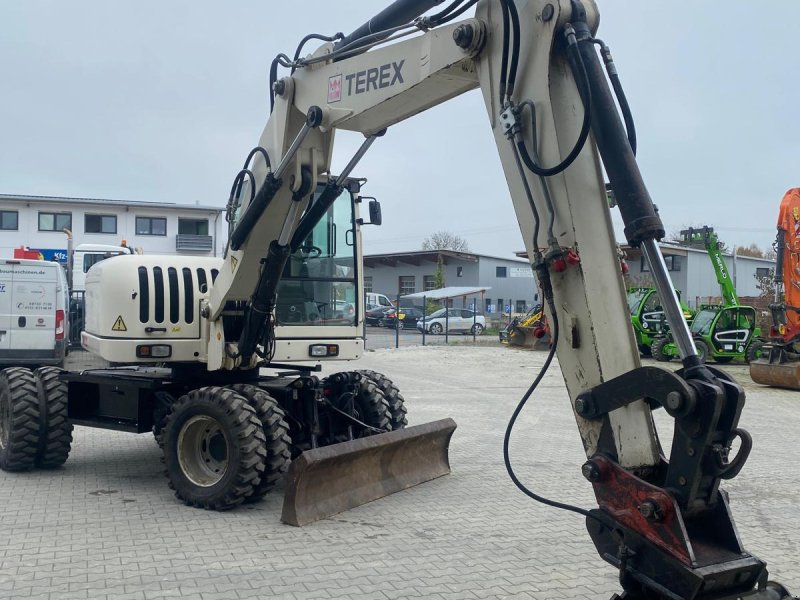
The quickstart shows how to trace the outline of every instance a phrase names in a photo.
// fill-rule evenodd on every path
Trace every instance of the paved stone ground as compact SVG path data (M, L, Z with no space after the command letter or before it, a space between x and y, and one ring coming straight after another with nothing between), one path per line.
M442 346L369 352L358 366L382 371L394 378L406 396L412 424L453 415L459 424L450 449L453 474L300 529L280 524L281 493L274 493L261 503L221 514L182 506L167 488L154 438L76 427L74 450L65 467L55 472L0 473L0 598L112 598L116 600L162 598L232 599L239 598L348 598L391 599L417 597L440 599L509 598L601 600L618 589L614 571L596 556L580 517L538 505L519 493L505 474L502 461L502 434L508 417L543 360L543 353L503 348ZM773 577L800 591L800 532L796 429L799 393L759 388L749 383L749 402L741 421L755 436L756 449L739 479L729 484L733 507L745 545L770 563ZM521 478L537 491L558 499L590 507L593 495L578 471L584 457L558 369L553 369L521 418L513 439L512 456ZM746 381L746 367L731 367L739 381ZM659 416L658 427L666 436L668 421Z

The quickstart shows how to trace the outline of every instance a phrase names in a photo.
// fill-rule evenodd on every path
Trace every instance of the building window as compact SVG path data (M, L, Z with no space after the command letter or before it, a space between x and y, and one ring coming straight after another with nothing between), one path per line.
M423 291L431 291L436 289L436 275L423 275Z
M497 266L496 269L496 277L499 278L506 278L507 276L507 267L503 266Z
M773 271L771 268L763 267L757 267L756 270L755 276L758 280L772 278L773 276Z
M166 236L166 218L136 217L136 235L143 235Z
M526 311L526 304L525 300L517 300L516 303L516 312L521 313L527 312Z
M503 299L499 298L497 302L497 312L500 313L504 313L505 311L505 307L503 303Z
M64 229L72 229L71 213L63 213L39 212L38 219L38 227L39 231L61 231Z
M457 274L456 272L457 277L462 277L463 275L463 266L457 266L457 270L456 268Z
M676 271L676 272L681 270L681 261L682 257L677 255L664 255L664 260L668 271ZM641 272L650 272L649 264L643 255L640 260L641 260Z
M18 230L18 211L0 211L0 230Z
M117 217L113 215L103 215L85 214L85 233L94 233L117 234Z
M485 298L484 303L485 301L485 305L484 312L488 313L492 313L491 307L492 307L490 298Z
M179 218L178 223L178 235L201 235L206 236L210 234L208 232L209 228L209 223L207 219L189 219Z
M364 279L364 291L368 293L373 291L373 280L372 276L364 276L363 281Z
M415 292L415 276L399 276L399 294L402 295L411 294Z

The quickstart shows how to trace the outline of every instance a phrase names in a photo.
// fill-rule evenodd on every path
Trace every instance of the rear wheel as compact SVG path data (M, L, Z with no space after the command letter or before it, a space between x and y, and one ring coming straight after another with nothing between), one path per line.
M41 468L50 469L62 466L68 458L71 448L73 427L68 418L68 389L67 384L59 379L60 369L53 367L41 367L34 372L42 420L42 424L36 459L36 466Z
M0 371L0 468L7 471L22 471L34 468L38 450L40 417L40 410L34 374L27 368L8 368Z
M654 358L658 361L667 362L671 360L672 356L664 351L665 346L670 342L667 337L658 337L653 340L650 350L653 358Z
M163 432L164 461L169 482L177 497L189 505L207 509L224 510L237 506L254 493L265 468L266 447L263 429L256 412L241 395L230 389L211 386L193 390L176 401L167 417Z
M472 327L471 329L471 333L477 336L481 335L484 329L483 325L479 323L475 323Z
M387 399L376 383L371 378L363 377L359 383L359 389L355 399L356 417L371 429L363 429L357 437L363 437L377 433L392 430L392 416Z
M764 355L763 349L765 345L764 341L758 340L754 340L748 347L745 354L745 360L749 363L757 360Z
M244 502L251 502L259 500L272 489L288 468L291 459L289 427L285 419L285 413L272 396L257 386L245 384L238 384L229 387L246 399L255 412L261 423L265 438L266 450L265 468L260 480L256 486L252 495L246 498Z
M407 424L407 410L404 403L404 398L400 393L398 387L387 377L380 373L369 370L360 370L359 373L363 376L373 381L384 395L387 402L390 414L390 422L391 430L403 429Z
M697 354L701 363L706 363L710 355L709 348L705 341L699 339L695 339L694 342L697 350Z

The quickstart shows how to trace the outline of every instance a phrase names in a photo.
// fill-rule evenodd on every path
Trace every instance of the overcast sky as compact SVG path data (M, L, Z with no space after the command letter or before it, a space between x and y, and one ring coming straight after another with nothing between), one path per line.
M292 55L299 39L308 33L350 32L384 6L384 2L312 0L257 0L222 2L203 0L116 2L105 0L3 0L0 13L0 193L86 197L224 205L233 178L250 148L256 143L268 116L267 76L270 61L279 51ZM611 47L636 120L641 170L669 232L687 225L712 225L729 245L756 243L764 249L772 243L779 200L787 188L800 185L800 126L797 114L800 62L792 27L800 21L800 2L787 0L764 3L740 0L662 1L598 0L602 20L598 34ZM365 193L381 199L385 225L365 230L366 253L416 250L428 234L444 228L467 239L472 251L507 257L523 246L479 92L474 91L394 127L375 144L355 174L369 178ZM347 162L361 138L342 134L334 164L335 173Z

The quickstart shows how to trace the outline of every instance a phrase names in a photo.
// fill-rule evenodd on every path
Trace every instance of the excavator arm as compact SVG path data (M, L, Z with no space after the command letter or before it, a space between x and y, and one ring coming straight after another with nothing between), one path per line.
M214 287L206 311L219 344L238 343L239 360L248 361L265 334L281 271L317 180L329 171L336 129L362 132L366 140L343 173L331 176L340 181L379 135L390 144L391 126L469 90L480 88L522 235L545 300L558 357L587 457L582 472L594 488L599 508L582 512L600 556L619 570L625 598L781 598L789 595L777 584L767 585L765 563L742 548L720 481L737 476L753 442L738 423L744 402L743 389L725 374L701 364L657 243L665 231L637 167L631 116L624 110L627 132L615 104L627 107L608 47L595 36L600 17L591 0L457 0L434 15L415 19L439 2L435 0L399 0L346 38L327 42L306 58L279 58L292 74L273 82L274 108L249 168L254 193L243 193L224 265ZM639 364L608 206L603 168L607 174L623 219L628 243L643 248L684 366L678 373ZM221 313L227 302L252 298L239 340L226 339ZM661 406L676 420L670 459L662 456L651 412ZM455 23L455 19L475 4L475 17ZM226 354L219 348L212 354L224 362ZM741 444L737 455L730 456L733 442Z

